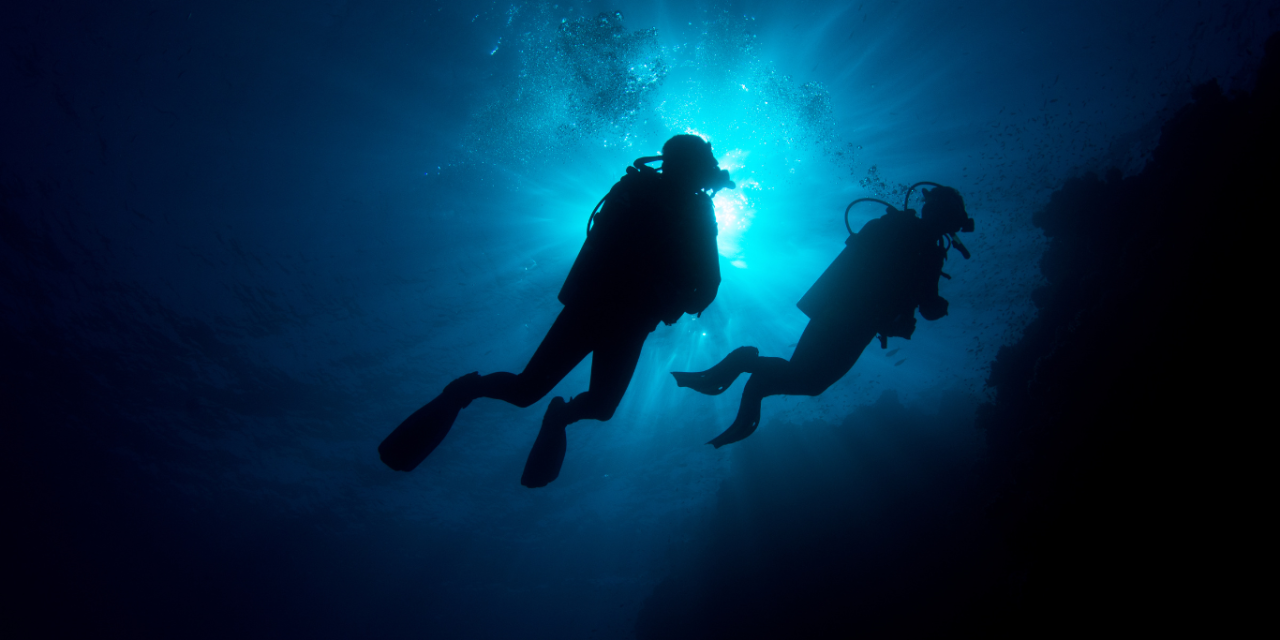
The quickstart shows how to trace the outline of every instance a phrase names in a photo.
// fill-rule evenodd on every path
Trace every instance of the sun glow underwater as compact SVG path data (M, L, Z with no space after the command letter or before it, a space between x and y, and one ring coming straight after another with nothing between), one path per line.
M751 19L722 13L686 42L673 43L656 28L634 31L624 27L620 14L572 19L530 13L517 15L497 57L508 56L515 70L508 89L475 112L463 147L472 163L500 168L504 180L527 186L512 194L526 218L492 238L527 262L549 265L539 277L545 299L552 299L584 241L590 212L636 158L660 155L661 146L675 134L693 134L709 141L721 169L728 171L736 186L713 193L722 281L715 301L703 314L657 330L645 346L646 356L624 400L645 412L672 408L686 396L671 393L669 371L705 369L732 349L749 343L772 355L788 357L808 320L794 305L840 251L847 235L840 217L845 204L860 195L876 195L853 181L855 148L840 137L829 91L818 82L800 82L778 71L754 38ZM721 418L731 418L734 403L715 401ZM834 393L814 403L840 402ZM854 212L854 224L871 210ZM518 295L533 300L528 288Z
M754 237L759 216L770 210L771 230L792 231L790 205L805 199L797 184L849 175L851 156L839 157L835 121L828 90L817 82L801 83L777 71L757 42L752 17L723 13L710 18L695 31L683 32L680 24L631 30L620 12L567 17L545 8L508 11L497 57L507 56L515 68L506 91L474 115L464 148L476 163L498 165L538 183L547 217L570 221L575 235L581 234L581 214L564 212L566 202L581 202L588 211L618 176L618 170L639 156L652 155L673 135L686 133L700 136L712 144L715 155L737 186L715 193L719 251L728 266L742 271L769 250L773 237Z
M719 252L732 266L743 269L747 268L743 243L744 237L751 227L756 214L754 206L746 192L760 190L761 186L755 178L749 177L736 182L736 189L716 191L714 201L718 230L717 244ZM732 149L722 154L720 161L721 168L728 171L731 176L743 170L749 153L740 149Z
M0 305L5 468L22 484L9 494L13 626L81 638L113 627L134 638L371 637L617 639L1004 636L1057 628L1175 624L1224 631L1262 591L1233 576L1261 553L1222 554L1251 523L1239 486L1261 486L1262 465L1208 486L1204 465L1239 459L1234 429L1217 452L1200 428L1241 392L1232 375L1252 352L1231 344L1189 350L1178 343L1220 327L1211 310L1240 307L1236 288L1195 286L1228 277L1251 290L1264 252L1240 251L1260 235L1231 222L1275 209L1265 190L1280 86L1279 2L820 2L580 0L417 2L22 3L6 14L6 137L0 169ZM702 137L734 185L677 212L626 206L591 239L592 212L635 164L681 133ZM958 235L973 259L942 238L942 277L874 258L913 256L863 228L893 206L924 212L923 180L957 189L977 229ZM590 391L595 373L608 408L564 428L564 461L553 483L528 489L522 474L545 426L561 426L566 404ZM866 338L875 295L931 293L935 281L947 313L931 321L913 309L912 337ZM713 446L775 370L802 371L817 361L832 382L772 386L750 438ZM415 415L428 418L430 454L409 472L383 458L381 443ZM556 369L512 400L476 396L475 374L517 377L551 358ZM745 346L759 350L730 384L679 386ZM815 323L797 304L835 263L832 287ZM697 302L650 318L665 292ZM588 294L575 300L570 271L590 269ZM1216 387L1179 373L1214 367Z

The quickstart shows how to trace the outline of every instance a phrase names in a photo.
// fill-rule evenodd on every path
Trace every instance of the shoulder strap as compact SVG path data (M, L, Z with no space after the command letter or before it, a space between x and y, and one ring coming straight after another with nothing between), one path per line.
M608 200L623 190L634 188L645 182L651 181L657 178L659 172L645 163L661 159L659 155L652 157L643 157L638 159L631 165L627 167L624 175L597 204L594 208L589 218L587 228L587 234L589 237L592 228L594 219Z

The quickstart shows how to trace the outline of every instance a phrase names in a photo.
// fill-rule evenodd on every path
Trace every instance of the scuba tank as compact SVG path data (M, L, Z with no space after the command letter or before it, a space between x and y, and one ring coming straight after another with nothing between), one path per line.
M952 216L956 230L944 233L943 238L947 240L944 251L948 250L954 246L965 259L969 259L971 254L955 234L959 232L973 232L975 228L974 220L966 213L961 200L959 213L965 216L962 221L957 214ZM894 212L900 211L892 205L880 199L867 197L855 200L847 206L844 215L845 226L851 236L853 232L849 223L849 211L856 205L862 202L876 202L884 205ZM915 188L925 185L930 185L936 188L955 190L933 182L922 181L914 184L909 188L906 194L902 211L913 211L908 208L910 198ZM923 191L927 202L929 195L933 192Z
M648 166L650 163L663 161L663 156L647 156L636 159L631 165L626 168L626 176L622 179L626 181L630 176L644 176L657 175L661 170ZM714 197L715 193L722 189L733 189L737 186L730 178L729 171L718 169L718 164L703 190L711 190L710 196ZM587 233L589 238L594 219L608 198L615 192L612 188L597 204L593 209L589 217L587 228Z
M906 213L915 218L915 212L908 208L911 195L918 186L929 185L936 188L931 191L923 191L928 206L932 196L947 196L955 193L955 201L950 203L937 202L937 206L944 208L938 215L942 217L941 223L944 230L937 242L942 251L944 259L950 248L955 247L966 260L972 256L956 234L960 232L972 232L975 227L974 221L964 209L963 201L955 189L932 182L917 182L907 190L902 210L882 200L875 198L862 198L855 200L848 205L844 213L845 226L851 236L854 235L848 217L852 208L862 202L876 202L884 205L893 213ZM877 337L882 349L887 348L887 337L903 337L909 339L915 327L914 308L908 314L899 314L888 322L887 327L881 330ZM940 277L951 278L946 272L939 271Z
M704 205L710 210L708 196L703 192L735 187L727 171L720 170L708 153L709 162L704 164L681 164L680 179L684 180L686 168L692 166L696 172L688 184L701 186L682 194L659 180L662 171L648 165L663 160L662 156L640 157L628 166L625 174L594 207L588 220L585 241L562 287L559 298L566 306L572 300L603 300L626 297L636 300L664 300L672 297L670 292L687 288L681 274L688 275L682 254L685 246L679 242L669 248L666 234L674 228L709 226L708 233L714 239L715 223L713 216L680 222L667 213L697 203L699 212ZM675 319L662 317L669 325ZM681 237L686 233L680 230L675 237ZM717 269L715 280L719 282Z

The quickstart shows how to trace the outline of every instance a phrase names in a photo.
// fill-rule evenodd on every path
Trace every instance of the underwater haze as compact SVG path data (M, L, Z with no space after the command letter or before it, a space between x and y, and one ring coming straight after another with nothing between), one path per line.
M1117 180L1140 175L1160 143L1162 127L1210 79L1233 97L1253 91L1267 36L1280 29L1280 13L1268 2L1073 1L619 2L53 2L8 4L1 12L0 289L4 466L11 538L8 637L51 637L70 632L139 637L710 638L726 635L723 619L766 615L759 633L838 618L851 635L929 635L964 617L971 585L1007 584L1005 577L963 580L1006 552L980 535L984 480L973 480L989 450L974 409L993 400L992 361L1036 319L1047 233L1032 218L1069 179L1118 168ZM520 474L549 399L586 391L590 358L530 409L481 398L462 413L445 442L411 474L385 468L376 447L395 426L465 372L520 371L561 309L556 295L584 240L590 211L630 164L681 132L703 135L738 186L715 194L722 286L709 309L651 333L626 396L611 421L573 424L560 478L540 490L520 486ZM977 228L963 237L973 259L950 255L941 289L951 313L882 349L874 341L850 373L818 397L771 396L755 436L724 448L704 445L733 422L742 383L714 399L676 387L669 371L702 371L742 344L787 358L809 320L794 305L845 245L845 205L867 196L899 203L919 180L956 187ZM861 204L848 213L853 230L885 211ZM810 596L816 584L845 600L833 610ZM927 602L937 618L922 617L909 603ZM726 595L737 584L756 597Z

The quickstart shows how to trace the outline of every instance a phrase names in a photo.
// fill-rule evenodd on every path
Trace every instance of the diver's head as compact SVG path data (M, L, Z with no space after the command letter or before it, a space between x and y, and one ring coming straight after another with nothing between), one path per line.
M972 232L974 228L974 222L967 214L963 200L958 191L953 188L944 186L939 186L931 190L922 190L925 201L921 211L921 219L939 235L946 234L953 234L961 231Z
M684 134L674 136L663 145L662 154L662 172L665 177L696 190L734 188L734 184L730 181L728 172L720 169L712 151L711 144L697 135Z

